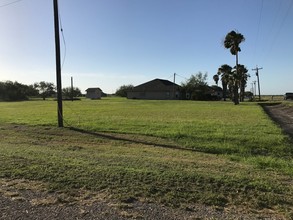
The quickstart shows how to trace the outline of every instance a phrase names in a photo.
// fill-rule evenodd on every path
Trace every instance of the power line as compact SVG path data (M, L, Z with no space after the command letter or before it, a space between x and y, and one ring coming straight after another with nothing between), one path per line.
M64 46L64 53L61 67L62 70L65 62L67 50L66 41L64 36L64 32L63 29L64 31L63 27L62 22L60 11L60 10L58 12L59 16L60 28L63 42Z
M24 0L17 0L15 1L1 5L0 4L0 8L12 5L13 4L23 1Z
M255 45L254 52L254 57L255 59L256 49L256 48L258 44L260 30L260 26L262 18L263 4L263 0L262 0L261 4L260 13L259 19L257 32Z
M180 77L186 79L184 80L188 80L189 79L176 73L176 75Z
M275 44L277 39L278 39L279 35L280 34L283 27L288 16L293 5L293 0L291 0L289 6L288 5L287 9L285 13L282 14L284 14L283 19L282 19L280 24L279 25L278 29L273 37L268 49L267 48L267 52L265 54L265 58L264 56L263 60L266 60L268 56L271 52L272 49Z
M286 12L285 16L284 16L277 32L276 35L275 35L273 40L269 51L270 51L275 43L275 41L276 41L278 37L280 32L281 32L281 30L283 27L286 20L288 16L290 11L293 4L293 2L292 0Z
M274 8L278 10L275 10L273 22L270 23L270 29L268 33L269 34L266 34L267 37L265 38L268 45L268 47L262 47L261 53L259 53L260 55L260 59L259 57L258 62L261 61L263 61L265 53L269 48L272 42L272 38L275 33L277 24L278 18L282 12L281 12L283 1L277 1L279 2L278 7L276 7ZM272 17L272 14L271 15Z
M169 79L173 78L173 74L169 76L166 78Z

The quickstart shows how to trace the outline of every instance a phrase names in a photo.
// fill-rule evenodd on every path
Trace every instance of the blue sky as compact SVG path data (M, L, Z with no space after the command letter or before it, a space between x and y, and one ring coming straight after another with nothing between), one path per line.
M176 83L180 83L190 76L199 72L208 73L208 81L210 85L214 84L212 78L222 64L235 65L235 58L223 45L224 36L232 30L237 30L245 36L246 40L241 45L242 50L239 55L239 63L243 64L249 69L250 77L246 90L250 90L252 82L256 80L255 72L251 70L257 66L264 68L260 72L260 78L262 94L282 94L289 91L293 92L293 0L59 0L59 7L65 42L60 34L62 59L66 50L66 54L62 71L62 81L63 87L69 86L71 75L74 80L74 84L83 91L89 87L100 87L104 92L114 93L119 86L126 84L137 85L156 78L173 80L173 74L177 72ZM0 0L0 81L9 80L30 84L40 81L46 81L56 83L53 12L53 0Z

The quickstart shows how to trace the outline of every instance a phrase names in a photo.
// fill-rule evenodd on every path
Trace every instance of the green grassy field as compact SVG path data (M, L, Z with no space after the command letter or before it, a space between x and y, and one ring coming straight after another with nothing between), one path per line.
M238 106L224 102L158 101L127 100L118 98L108 98L100 100L84 100L73 102L64 102L64 120L66 128L57 128L56 101L0 102L0 135L1 139L0 150L0 178L23 178L45 181L55 190L70 190L82 188L103 192L122 201L129 198L142 199L180 207L185 207L195 203L214 205L219 207L234 206L250 209L271 209L288 216L293 216L293 164L292 160L293 149L288 137L283 134L278 126L272 122L257 103L242 103Z

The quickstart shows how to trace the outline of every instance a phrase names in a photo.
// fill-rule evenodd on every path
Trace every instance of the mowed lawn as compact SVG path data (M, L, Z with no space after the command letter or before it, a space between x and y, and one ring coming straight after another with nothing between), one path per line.
M130 198L162 203L178 207L188 207L197 203L222 207L235 207L256 210L270 209L287 217L293 216L293 148L288 137L269 119L260 106L255 103L241 103L238 107L229 102L156 101L130 100L115 98L107 98L100 100L84 100L72 102L68 101L63 103L65 128L57 128L57 102L50 101L0 102L0 178L23 178L43 181L49 184L52 189L65 191L83 188L105 193L113 198L124 200Z

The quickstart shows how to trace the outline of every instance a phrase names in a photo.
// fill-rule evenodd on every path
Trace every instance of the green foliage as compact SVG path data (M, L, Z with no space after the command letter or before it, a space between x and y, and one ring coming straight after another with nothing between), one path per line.
M217 74L213 76L213 80L215 81L216 85L218 85L219 77L219 75Z
M55 88L54 84L49 82L42 81L38 83L36 83L34 84L34 88L38 90L40 95L43 99L44 100L48 97L50 97L55 94L56 94Z
M123 97L127 97L127 92L131 90L134 86L132 85L123 85L119 87L116 91L115 95L118 96Z
M32 85L28 86L17 82L7 81L5 82L0 82L0 100L7 101L16 101L27 100L29 96L35 96L39 93L38 92Z
M73 89L70 87L66 87L62 89L62 94L64 98L69 98L78 97L82 96L81 90L77 87L73 87Z
M200 72L190 77L190 78L185 81L187 82L182 83L182 87L181 91L184 95L185 94L186 99L197 100L208 100L209 98L209 93L208 95L209 88L207 84L207 73L204 74Z
M250 76L248 73L248 70L244 65L238 64L238 69L236 72L236 65L234 68L235 71L233 72L236 76L234 77L236 81L235 83L237 83L239 88L240 88L240 101L243 102L244 100L245 87L247 86L247 81Z
M235 31L230 31L226 36L224 42L224 46L226 49L230 49L230 51L232 55L236 55L241 51L240 46L239 48L240 43L244 42L245 40L244 36L240 33L238 33Z
M245 40L244 36L240 33L234 32L236 31L230 31L226 36L224 42L224 46L226 49L230 49L231 54L236 56L236 61L235 72L237 73L233 73L233 77L229 79L232 80L232 83L230 83L232 86L232 91L233 96L232 99L235 105L239 104L239 85L241 81L241 77L242 73L240 71L238 61L238 52L242 51L241 50L240 47L240 43L245 41ZM244 94L244 88L243 90L241 89L243 92Z
M226 101L227 95L228 83L229 85L230 78L232 74L232 67L227 64L226 64L222 65L222 66L218 68L218 72L217 74L221 76L222 85L223 91L223 97L224 101Z

